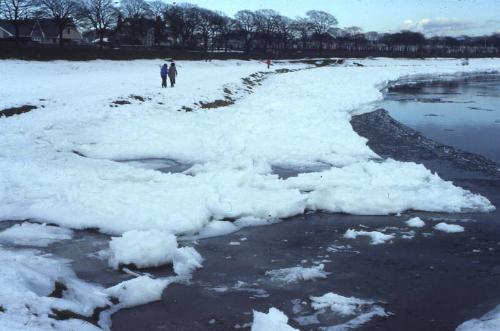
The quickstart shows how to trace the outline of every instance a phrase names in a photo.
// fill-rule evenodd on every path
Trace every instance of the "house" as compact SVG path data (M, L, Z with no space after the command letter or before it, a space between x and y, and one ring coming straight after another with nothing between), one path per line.
M19 36L21 40L47 44L54 44L59 42L59 30L57 25L53 19L28 19L18 21L19 31ZM11 39L15 38L16 30L14 21L10 20L0 20L0 39ZM73 22L63 30L63 40L69 41L75 43L79 43L83 40L81 34Z

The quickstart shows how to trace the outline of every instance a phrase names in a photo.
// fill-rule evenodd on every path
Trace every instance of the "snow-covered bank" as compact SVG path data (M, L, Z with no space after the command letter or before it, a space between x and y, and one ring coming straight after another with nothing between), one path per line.
M92 331L101 330L97 325L98 320L94 320L93 324L82 319L91 320L96 308L104 308L110 306L111 302L102 287L84 282L77 278L64 260L55 259L37 251L29 250L20 250L14 251L0 248L0 302L0 330L79 330ZM75 316L56 318L58 311L63 313L69 311L73 312Z
M378 88L388 80L415 73L434 74L494 69L500 65L495 61L472 61L471 67L463 68L454 61L393 61L380 60L364 60L365 67L337 67L316 69L272 76L251 95L242 99L232 106L210 111L178 112L178 108L196 101L223 97L225 84L241 85L240 78L260 68L263 64L234 62L206 64L194 63L182 64L188 79L177 88L160 91L149 80L158 73L143 69L156 63L149 61L122 63L103 62L76 63L74 72L60 72L53 63L36 65L49 67L29 71L33 63L0 61L1 74L23 75L23 80L47 78L39 101L46 107L23 115L0 119L0 219L32 219L54 223L71 228L96 228L113 235L136 234L140 231L161 232L170 238L179 234L209 236L238 230L238 224L261 223L302 213L306 210L321 210L362 214L387 214L412 209L453 212L470 210L487 211L493 208L488 200L444 181L420 165L380 159L352 129L349 120L353 111L371 109L367 104L382 97ZM111 264L144 262L144 267L173 262L175 273L187 274L201 265L201 257L190 247L178 249L173 255L167 238L158 240L135 251L134 240L128 241L118 250L122 255ZM158 299L170 281L141 279L130 283L124 283L105 293L116 292L126 306ZM173 159L195 165L184 173L168 174L113 161L146 157ZM312 165L318 162L332 164L333 168L284 180L272 173L272 165ZM131 94L142 95L147 101L131 100L131 104L109 108L111 101ZM29 102L11 88L23 89L15 78L3 91L11 91L5 100ZM78 89L77 83L85 86L75 98L60 93L62 77L71 91ZM96 80L85 69L99 76L110 73L111 79ZM219 221L226 218L236 219L235 225ZM131 65L133 82L126 78ZM67 69L68 63L57 63ZM122 292L131 285L131 292Z
M276 75L265 81L263 86L234 105L214 111L178 112L179 107L205 95L211 97L220 92L226 80L234 83L242 76L261 68L259 63L219 62L211 64L189 63L182 64L188 80L189 73L207 82L186 86L180 78L179 88L161 91L152 84L155 72L138 74L136 67L155 66L151 61L133 61L128 63L99 61L76 65L73 71L64 63L28 63L16 61L1 61L1 71L14 78L2 90L13 94L10 99L17 98L14 89L21 88L20 84L42 70L55 72L47 80L77 80L88 90L73 98L56 96L57 85L46 84L47 108L15 117L0 119L1 142L0 218L48 220L72 228L96 227L108 233L119 234L129 230L157 228L175 233L197 232L211 220L252 216L263 218L291 216L312 209L364 214L382 214L414 209L451 212L472 209L486 211L493 208L486 199L446 183L419 165L392 161L370 162L376 156L350 126L350 113L382 97L379 87L388 81L410 74L448 74L464 71L482 71L500 68L500 60L476 60L467 67L458 66L459 62L451 60L363 60L364 67L329 67ZM189 174L166 174L105 160L85 158L72 154L73 149L99 159L160 157L197 163ZM336 168L283 181L272 175L270 165L289 165L312 164L319 161L332 164ZM159 93L170 101L161 106L153 102L127 105L117 109L109 107L109 101L122 89L125 95L133 92L152 97ZM103 71L118 82L113 86L108 80L95 81L90 74ZM121 81L123 70L137 75L133 85ZM13 77L22 72L24 76L22 82Z
M477 319L470 320L463 323L457 327L456 331L493 331L500 330L500 306L497 307L483 316Z

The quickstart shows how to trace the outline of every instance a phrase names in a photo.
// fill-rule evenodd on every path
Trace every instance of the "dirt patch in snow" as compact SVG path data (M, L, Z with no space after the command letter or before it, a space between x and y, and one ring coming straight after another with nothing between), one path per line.
M212 102L206 102L208 103L200 102L200 104L202 109L210 109L228 106L234 104L234 100L230 99L223 99L225 100L220 99Z
M1 110L0 111L0 117L8 117L25 113L29 112L34 109L37 109L37 106L29 105L22 105L24 106L8 108Z

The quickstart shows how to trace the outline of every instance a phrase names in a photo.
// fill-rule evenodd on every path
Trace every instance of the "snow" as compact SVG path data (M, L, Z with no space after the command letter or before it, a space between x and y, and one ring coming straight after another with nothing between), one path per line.
M137 268L155 267L172 262L174 254L177 249L177 241L175 236L166 232L150 230L146 231L140 231L135 230L126 232L120 237L112 237L109 245L110 249L109 262L110 266L116 269L121 265L125 265L134 264Z
M72 230L59 227L42 224L23 222L24 223L14 225L0 233L0 243L26 246L45 247L55 242L62 240L67 240L73 238L73 232Z
M202 267L203 257L192 247L182 247L177 249L174 253L173 258L173 267L176 274L180 276L189 277L195 269Z
M365 236L370 237L371 241L370 242L371 245L376 245L383 244L393 239L395 235L390 235L386 234L376 231L357 231L353 229L349 229L344 233L344 238L351 239L355 239L359 236Z
M0 330L68 330L73 329L94 331L100 329L82 320L74 319L60 321L51 317L55 310L68 310L83 316L91 316L96 307L104 307L111 304L103 288L97 285L87 283L77 278L68 265L68 261L55 258L47 254L43 254L35 250L18 250L14 251L6 249L0 247L0 296L0 306L3 310L0 314ZM62 284L67 288L63 292L61 298L51 296L55 288L56 281Z
M156 80L159 61L28 62L13 60L0 61L0 72L10 83L0 86L2 107L41 102L46 107L22 115L0 119L0 174L0 219L49 221L70 228L96 228L116 236L132 230L156 230L189 235L205 230L207 235L227 233L237 229L225 223L224 232L207 226L210 222L253 217L259 219L278 219L300 214L309 209L358 214L385 214L402 212L409 209L446 212L489 211L494 208L487 199L446 182L420 165L380 159L352 129L349 121L353 112L372 109L371 103L382 98L381 88L389 81L408 75L451 75L464 70L472 72L499 69L500 60L474 60L466 69L453 60L399 60L375 59L362 61L365 67L344 66L320 68L269 76L263 85L231 106L209 111L177 112L179 108L201 100L207 101L224 98L224 87L240 92L243 88L240 78L262 69L263 64L251 61L215 61L211 63L190 62L180 63L179 85L174 89L160 90ZM161 173L152 169L144 169L112 161L115 159L165 159L196 165L185 173ZM332 168L282 180L272 173L272 166L299 166L314 165L319 163L332 164ZM111 101L134 94L151 99L144 102L136 100L119 108L109 107ZM24 93L24 81L34 81L31 93ZM281 67L300 68L304 65L280 63ZM70 98L60 91L80 91ZM84 153L85 158L71 152Z
M196 238L201 239L225 235L238 231L240 228L231 222L227 221L212 221L202 229L200 231Z
M193 248L177 248L174 236L207 237L231 233L244 226L270 223L312 210L358 214L395 214L410 210L445 212L491 211L495 208L487 199L445 181L422 165L379 158L367 145L367 141L353 131L350 122L352 114L373 110L373 103L382 98L381 88L402 77L432 78L438 75L450 77L500 69L500 61L496 59L474 59L465 67L455 60L413 60L367 59L358 61L365 67L355 67L348 59L343 66L318 68L271 75L249 95L241 79L265 68L264 64L254 61L178 62L179 76L176 89L160 90L158 73L161 60L72 62L64 61L45 62L10 60L0 60L0 109L32 103L40 108L21 115L0 118L0 220L35 220L73 229L96 228L115 237L110 243L111 265L134 263L140 267L155 266L172 262L177 273L184 275L201 266L201 257ZM42 310L36 320L46 324L48 303L59 302L47 298L48 284L56 277L50 270L51 264L33 252L34 267L21 265L12 258L8 262L13 268L0 270L5 278L7 270L31 270L44 288L29 299ZM169 280L140 277L109 290L122 297L124 306L157 299ZM84 314L108 299L97 286L77 296L88 301L63 301ZM179 173L161 173L157 166L139 167L132 161L141 159L167 160L192 167ZM283 180L273 173L273 166L292 167L314 167L320 165L328 168ZM33 317L23 306L27 297L6 296L9 305L20 304L13 311L23 322ZM219 109L201 110L199 103L225 99L229 89L236 104ZM368 235L374 244L390 240L390 234L350 230L349 236ZM10 244L35 231L22 230L23 234L14 239L15 228L2 234ZM304 69L307 65L280 63L273 68ZM20 293L34 292L19 279ZM112 103L118 99L131 102L120 107ZM178 112L183 106L193 108L193 112ZM46 228L38 234L48 237Z
M388 316L388 313L381 307L374 305L374 300L365 300L352 297L346 297L330 292L320 297L311 297L311 306L320 313L330 311L341 317L355 317L342 324L321 328L328 331L342 331L355 329L366 323L376 316Z
M311 304L314 309L317 310L328 308L333 312L343 317L347 316L351 316L355 314L361 307L365 305L370 305L374 302L370 300L365 300L359 299L352 297L345 297L331 292L319 297L311 297L312 302Z
M365 313L363 313L356 317L340 325L331 326L324 329L326 331L342 331L353 330L358 328L364 324L368 322L375 317L387 317L388 314L382 307L376 306L370 310Z
M265 274L270 277L273 282L288 283L295 283L301 281L313 280L320 278L326 278L329 273L324 271L324 265L320 263L320 265L307 268L305 267L294 267L267 271Z
M288 325L288 317L281 311L275 308L270 308L268 314L260 312L253 310L254 318L252 326L251 331L298 331L298 330Z
M425 226L425 222L418 217L414 217L405 222L408 226L417 228L421 228Z
M463 323L457 327L456 331L495 331L500 330L500 305L494 309L478 319L474 319L467 321Z
M174 278L164 278L154 279L147 276L141 276L125 281L107 289L106 291L110 296L119 299L119 308L126 308L144 304L160 300L164 290L170 283L174 281Z
M168 232L152 230L133 230L124 233L121 237L112 237L109 246L110 250L108 260L109 265L116 269L123 265L133 264L138 268L157 267L166 264L172 263L174 272L180 276L188 277L196 269L202 267L203 257L192 247L179 247L175 236Z
M450 233L456 233L463 232L465 231L463 226L458 225L454 224L449 224L442 222L434 226L435 229L443 232Z

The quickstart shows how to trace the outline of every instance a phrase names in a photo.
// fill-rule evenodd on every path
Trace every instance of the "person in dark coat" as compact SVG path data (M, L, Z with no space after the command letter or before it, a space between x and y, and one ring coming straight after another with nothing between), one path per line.
M170 68L168 74L170 80L171 86L172 87L174 87L177 74L177 70L174 62L172 62L170 66Z
M162 81L162 88L166 88L167 86L167 76L169 72L168 68L168 64L165 63L161 68L161 69L160 73Z

